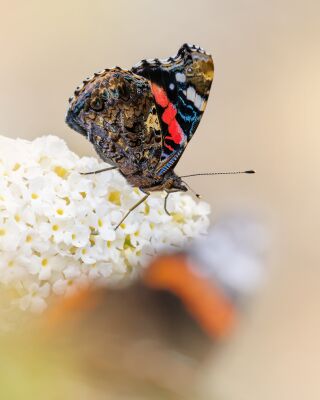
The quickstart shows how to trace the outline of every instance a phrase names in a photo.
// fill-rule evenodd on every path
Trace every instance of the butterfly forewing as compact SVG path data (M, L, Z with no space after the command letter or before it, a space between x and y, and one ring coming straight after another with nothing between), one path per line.
M196 130L206 106L213 78L213 61L211 56L207 54L200 48L185 44L179 50L176 56L165 60L153 59L155 60L144 60L132 68L132 72L149 80L157 109L163 140L163 145L161 155L161 160L156 170L159 175L162 175L175 166L183 152Z

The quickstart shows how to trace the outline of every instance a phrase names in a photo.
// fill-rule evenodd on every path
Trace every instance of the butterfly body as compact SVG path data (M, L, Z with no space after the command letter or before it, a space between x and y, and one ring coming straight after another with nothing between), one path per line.
M164 190L169 191L188 190L173 170L199 123L206 105L213 77L213 59L200 48L184 44L179 50L176 56L165 60L144 60L128 71L118 67L105 70L84 81L83 87L76 90L75 96L71 99L66 121L70 127L88 138L102 160L116 167L132 186L138 187L144 191Z

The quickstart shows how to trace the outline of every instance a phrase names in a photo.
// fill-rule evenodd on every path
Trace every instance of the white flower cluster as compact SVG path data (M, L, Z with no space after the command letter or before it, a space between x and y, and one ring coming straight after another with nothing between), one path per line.
M64 141L54 136L41 137L31 142L18 139L14 140L0 136L0 290L7 288L14 292L14 302L22 309L40 312L46 308L48 295L63 295L72 292L79 286L94 282L105 285L130 280L147 264L149 258L161 250L184 246L189 239L207 231L209 223L208 216L210 212L208 204L203 202L196 203L189 195L177 193L170 195L168 206L173 215L168 216L164 210L162 193L153 193L147 201L132 212L115 232L114 228L128 209L141 198L142 193L128 185L125 180L118 172L112 171L85 176L79 173L101 169L105 166L96 159L87 157L80 158L68 149Z

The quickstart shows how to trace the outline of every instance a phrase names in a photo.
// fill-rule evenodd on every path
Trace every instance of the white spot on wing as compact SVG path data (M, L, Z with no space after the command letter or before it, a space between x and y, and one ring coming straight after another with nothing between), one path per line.
M193 102L195 101L196 92L194 88L191 86L189 86L187 90L187 99Z
M175 87L176 86L172 83L170 83L169 88L169 89L173 90Z
M196 94L194 104L197 109L201 110L202 103L203 101L202 97L198 94Z
M178 82L182 83L186 81L186 77L185 74L179 72L178 71L175 75L177 82Z

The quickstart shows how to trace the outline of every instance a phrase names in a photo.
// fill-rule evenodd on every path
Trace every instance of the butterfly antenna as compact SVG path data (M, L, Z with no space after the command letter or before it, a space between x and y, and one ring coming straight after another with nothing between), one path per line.
M185 176L181 176L181 178L191 177L198 176L216 175L224 175L241 174L253 174L256 172L253 170L247 170L245 171L240 171L222 172L202 173L186 175ZM187 184L186 185L189 187Z
M199 199L201 199L201 195L195 192L190 186L187 182L183 181L182 181L195 196Z

